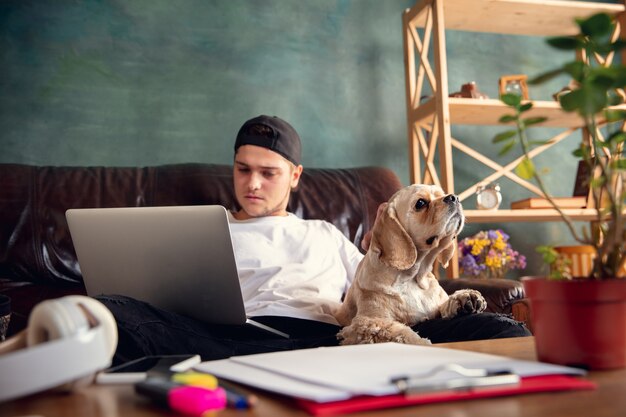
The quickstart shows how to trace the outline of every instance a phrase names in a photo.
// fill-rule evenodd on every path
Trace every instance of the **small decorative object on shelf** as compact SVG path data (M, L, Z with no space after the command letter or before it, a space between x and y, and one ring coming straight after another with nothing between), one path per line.
M504 278L507 272L514 269L524 269L526 266L526 260L525 256L514 250L512 248L509 242L509 235L498 229L494 230L481 231L470 237L465 238L459 242L460 270L461 275L465 276L483 278Z
M502 201L502 197L500 191L500 186L496 183L490 183L492 184L478 186L476 191L477 197L476 204L477 202L477 208L483 210L493 210L498 209Z
M525 100L529 100L529 96L527 84L527 75L504 75L499 80L499 95L508 94L514 94L520 96Z
M475 81L470 82L462 85L461 91L455 92L450 94L449 97L458 98L489 99L488 95L484 94L479 90Z

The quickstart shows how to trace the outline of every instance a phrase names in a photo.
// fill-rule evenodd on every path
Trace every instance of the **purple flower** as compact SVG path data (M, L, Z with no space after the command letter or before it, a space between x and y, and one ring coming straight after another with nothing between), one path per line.
M464 272L470 275L478 275L487 268L485 265L480 265L476 263L476 259L473 255L467 254L460 259L460 266Z
M496 233L499 231L494 230L491 230L487 231L487 237L492 240L494 240L498 238L498 234Z

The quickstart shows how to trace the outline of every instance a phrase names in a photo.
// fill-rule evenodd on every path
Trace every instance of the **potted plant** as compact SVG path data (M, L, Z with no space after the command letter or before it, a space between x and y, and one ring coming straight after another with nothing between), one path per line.
M557 279L546 277L526 277L522 279L527 295L531 299L533 327L539 359L548 362L582 366L592 369L622 368L626 366L626 279L617 278L626 261L624 203L623 177L626 167L623 151L626 134L622 129L626 116L626 111L614 106L625 102L623 89L626 85L626 67L622 65L601 66L592 62L593 57L616 53L625 47L625 42L613 37L615 22L608 14L598 14L588 18L575 20L580 29L579 34L572 36L549 38L548 43L555 48L577 52L578 59L533 79L530 83L539 83L562 74L568 74L572 79L572 88L557 97L563 111L578 113L583 120L587 133L574 153L585 165L596 211L595 230L583 229L582 234L577 231L572 221L551 197L529 155L531 148L541 143L529 141L526 134L527 128L545 121L544 117L525 117L525 113L532 108L532 102L524 102L520 96L504 93L500 99L513 110L513 114L503 116L499 121L514 124L516 128L496 135L493 142L503 145L502 154L520 144L524 156L516 169L517 174L526 179L534 179L551 204L559 213L575 240L582 245L591 245L595 251L594 263L589 276L563 279L563 274L553 274ZM558 264L559 258L551 251L543 248L544 259Z

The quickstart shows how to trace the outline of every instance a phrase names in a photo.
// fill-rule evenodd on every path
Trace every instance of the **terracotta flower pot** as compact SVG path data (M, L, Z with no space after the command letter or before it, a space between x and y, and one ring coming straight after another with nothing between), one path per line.
M626 279L602 280L549 280L542 277L524 277L522 280L526 294L531 304L531 317L538 358L540 361L587 368L596 370L622 368L626 367Z

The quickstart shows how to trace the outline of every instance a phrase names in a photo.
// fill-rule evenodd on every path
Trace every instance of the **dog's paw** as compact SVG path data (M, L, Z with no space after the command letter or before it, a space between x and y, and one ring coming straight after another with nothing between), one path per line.
M357 316L350 325L343 328L337 335L341 345L366 344L391 342L407 344L424 345L431 345L431 340L420 337L409 327L401 323L387 319L382 319L361 317Z
M411 330L410 332L405 335L400 335L396 337L392 338L391 342L407 344L418 345L432 345L432 343L429 339L421 337Z
M459 290L452 294L445 303L441 306L440 310L442 318L451 318L460 315L464 315L484 312L487 306L487 302L479 291L468 289Z

